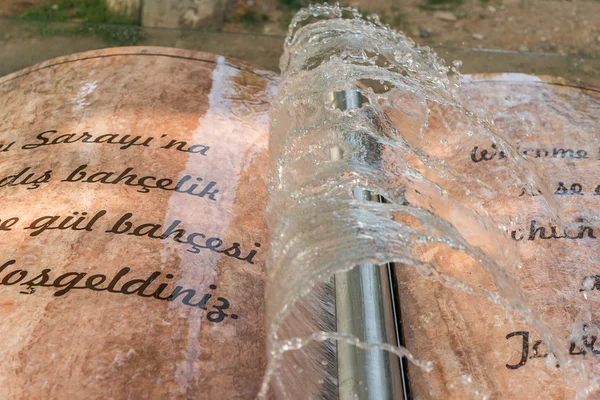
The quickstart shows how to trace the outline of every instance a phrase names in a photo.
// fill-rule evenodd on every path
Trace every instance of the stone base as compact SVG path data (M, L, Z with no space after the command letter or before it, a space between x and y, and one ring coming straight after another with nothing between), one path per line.
M233 1L229 0L144 0L142 8L142 25L149 27L182 28L213 28L220 27L223 23L226 15Z
M108 9L114 12L122 15L126 15L132 17L138 16L141 5L143 0L105 0L106 5Z

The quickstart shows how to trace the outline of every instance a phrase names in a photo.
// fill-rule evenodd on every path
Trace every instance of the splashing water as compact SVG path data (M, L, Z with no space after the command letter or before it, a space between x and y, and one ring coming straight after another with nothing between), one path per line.
M525 323L534 329L548 347L550 369L560 362L560 373L578 385L577 394L583 397L600 387L589 367L566 356L567 340L533 310L511 272L522 265L518 249L508 230L527 219L512 202L519 193L534 194L536 212L561 225L562 213L532 160L524 158L480 110L472 111L460 85L461 77L455 67L447 67L430 48L416 46L411 40L381 24L376 16L364 20L356 9L317 4L299 12L292 21L281 60L282 82L272 111L270 152L272 160L270 188L271 194L267 215L272 238L267 295L269 362L261 393L264 398L271 391L281 398L329 398L337 394L336 342L345 342L364 348L378 348L406 358L415 367L410 376L430 374L436 367L436 360L419 360L405 348L386 343L367 343L335 329L334 275L364 263L404 265L420 276L439 283L461 298L484 298L491 307L504 313L508 325ZM508 161L492 170L465 161L464 155L481 143L491 143ZM362 106L341 111L331 105L329 94L352 90L361 94ZM385 199L384 203L359 202L351 193L355 187L365 188ZM487 285L472 279L467 270L490 278ZM450 386L473 386L470 376ZM470 394L481 398L486 396L475 387ZM415 310L410 318L427 318ZM449 260L460 260L458 269Z

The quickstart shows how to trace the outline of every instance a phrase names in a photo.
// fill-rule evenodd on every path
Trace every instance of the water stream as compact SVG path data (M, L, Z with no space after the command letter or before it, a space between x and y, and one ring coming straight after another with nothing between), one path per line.
M441 283L451 298L487 305L506 333L524 324L532 329L548 349L545 368L564 379L559 382L583 398L600 387L593 367L569 355L569 341L592 328L586 318L572 325L570 338L532 304L531 290L524 290L521 275L523 264L518 242L511 234L519 226L526 226L533 212L537 219L576 232L578 228L563 213L544 174L531 157L525 157L516 144L492 123L487 109L475 109L462 87L458 65L447 66L431 49L416 46L409 38L382 25L375 16L364 19L357 10L320 4L303 10L292 20L281 61L282 81L271 114L271 195L267 216L272 239L267 297L269 360L261 395L275 394L279 398L335 398L337 394L336 350L339 342L386 350L409 360L411 379L419 375L436 379L436 367L445 357L422 358L396 343L368 343L335 328L334 275L363 263L403 265L425 280ZM477 398L496 397L499 389L465 375L460 381L447 383L447 388ZM359 94L361 106L343 111L331 105L331 95L351 92ZM505 160L492 169L466 159L481 157L481 144ZM352 193L359 186L383 197L384 203L360 202ZM428 309L403 314L403 323L411 325L426 316ZM490 362L478 372L485 375L487 370L507 368ZM457 315L466 326L474 324L472 314ZM421 393L433 397L441 395L432 386ZM519 388L510 387L505 393L518 393ZM411 289L411 282L403 282L400 287Z

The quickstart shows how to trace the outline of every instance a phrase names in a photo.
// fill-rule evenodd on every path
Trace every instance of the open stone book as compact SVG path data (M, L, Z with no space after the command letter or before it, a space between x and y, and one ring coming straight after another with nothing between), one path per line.
M282 61L282 77L221 56L166 48L120 48L88 52L55 59L0 78L0 319L0 398L5 399L222 399L279 398L550 399L594 398L599 395L600 256L598 252L600 184L600 90L555 78L508 74L463 76L402 36L355 15L344 19L339 8L317 9L325 18L311 24L296 16ZM364 326L378 330L392 317L392 336L376 338Z

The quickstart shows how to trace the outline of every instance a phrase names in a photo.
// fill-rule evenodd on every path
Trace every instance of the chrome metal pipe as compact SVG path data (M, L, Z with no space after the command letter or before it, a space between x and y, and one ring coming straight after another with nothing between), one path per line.
M336 273L335 278L336 320L338 332L350 334L367 343L380 343L399 344L398 324L396 319L391 282L390 265L360 264L348 272ZM348 343L338 342L337 348L339 400L388 400L407 399L406 383L403 372L401 360L395 355L381 349L362 349ZM358 147L356 156L375 163L379 158L378 148L373 139L361 133L349 134L347 140L351 141L354 147ZM341 110L360 108L364 99L358 90L329 93L328 100L333 106ZM382 201L380 197L367 190L355 187L352 192L359 201ZM332 161L340 160L343 156L341 148L331 148L330 157Z

